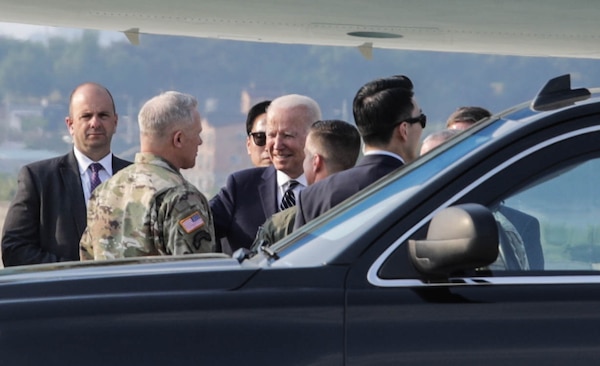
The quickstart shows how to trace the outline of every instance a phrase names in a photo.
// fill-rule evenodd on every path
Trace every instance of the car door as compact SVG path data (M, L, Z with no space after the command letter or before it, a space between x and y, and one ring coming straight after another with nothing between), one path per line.
M422 201L418 208L384 232L353 267L347 279L346 344L347 365L390 365L413 364L442 365L521 365L537 363L546 365L593 364L600 358L600 249L600 191L595 183L600 181L600 130L597 117L587 117L580 120L565 122L506 143L491 154L471 163L457 179L449 180L438 191ZM424 237L427 227L427 218L440 207L469 202L486 205L496 216L502 233L512 232L514 241L523 244L527 265L515 265L516 254L506 248L493 265L443 279L425 278L412 267L406 249L408 239Z

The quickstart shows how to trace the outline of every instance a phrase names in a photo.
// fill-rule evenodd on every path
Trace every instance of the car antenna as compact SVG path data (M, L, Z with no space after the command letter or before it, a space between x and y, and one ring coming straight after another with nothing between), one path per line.
M531 108L536 111L547 111L560 108L567 106L572 105L576 102L588 99L591 95L590 91L586 88L572 89L571 86L571 79L570 74L565 74L549 80L541 89L531 103Z

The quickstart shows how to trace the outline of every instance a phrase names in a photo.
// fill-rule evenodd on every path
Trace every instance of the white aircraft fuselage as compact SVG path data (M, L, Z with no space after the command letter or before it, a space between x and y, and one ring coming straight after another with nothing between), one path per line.
M264 42L361 47L361 51L367 56L372 48L380 48L536 56L600 58L600 6L596 0L501 0L257 0L105 0L83 1L61 0L0 0L0 21L62 27L118 31L126 32L134 44L138 34L160 34Z

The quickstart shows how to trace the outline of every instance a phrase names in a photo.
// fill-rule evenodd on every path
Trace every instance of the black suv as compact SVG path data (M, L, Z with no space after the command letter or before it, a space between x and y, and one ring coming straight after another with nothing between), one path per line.
M591 89L572 89L568 75L550 81L533 100L481 122L422 157L376 183L269 248L232 257L216 255L141 258L136 260L13 267L0 271L0 358L5 365L386 365L591 365L600 361L600 188L600 97Z

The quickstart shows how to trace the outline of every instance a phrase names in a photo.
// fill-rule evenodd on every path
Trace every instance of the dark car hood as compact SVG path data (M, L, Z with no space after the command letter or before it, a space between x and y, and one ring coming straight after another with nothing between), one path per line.
M106 293L156 291L163 287L165 291L230 290L242 286L260 268L246 263L240 264L237 260L225 255L217 254L170 257L150 257L112 261L71 262L11 267L0 270L0 301L16 297L67 296Z

